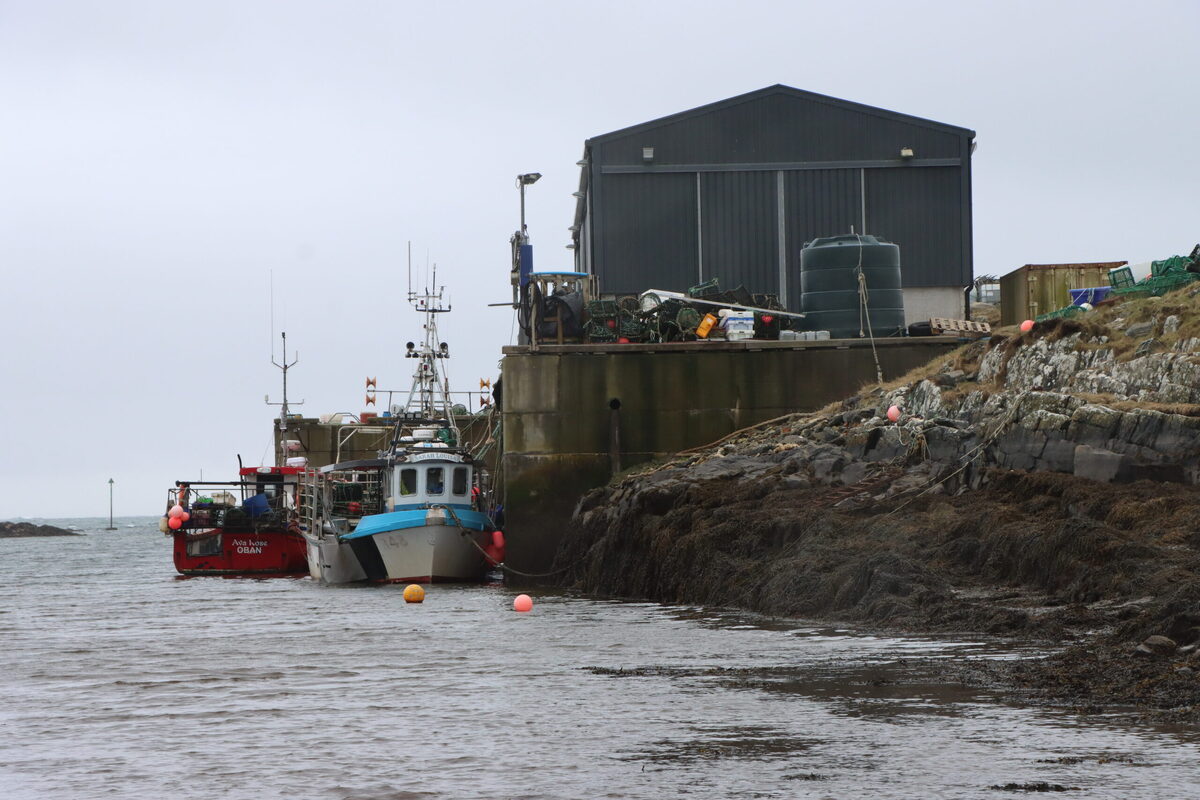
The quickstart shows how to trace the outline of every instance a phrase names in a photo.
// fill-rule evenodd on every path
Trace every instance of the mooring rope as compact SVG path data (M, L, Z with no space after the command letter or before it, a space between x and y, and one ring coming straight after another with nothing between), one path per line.
M862 267L864 249L861 235L856 234L859 248L858 261L856 268L860 306L860 338L864 337L863 324L865 317L866 327L866 334L870 340L877 376L877 381L881 386L884 382L880 363L877 352L869 314L869 293Z
M437 504L429 507L444 509L453 519L460 532L488 561L492 561L492 557L487 552L471 535L472 530L464 526L453 508L447 505ZM560 569L542 573L528 573L508 566L502 562L494 562L496 567L520 576L533 578L548 577L562 573L574 567L582 561L582 557L574 562ZM494 521L485 514L489 522L495 527Z

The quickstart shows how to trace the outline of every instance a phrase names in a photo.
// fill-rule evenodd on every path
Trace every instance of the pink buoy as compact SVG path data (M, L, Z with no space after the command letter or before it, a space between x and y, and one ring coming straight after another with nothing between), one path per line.
M898 422L901 416L901 411L899 407L893 404L887 411L887 417L892 423Z
M503 548L505 545L505 538L503 532L498 529L492 532L492 544L498 548Z
M169 509L169 517L174 518L180 517L184 513L184 509L181 505L177 503Z
M190 519L190 512L185 511L177 518L184 522L188 522Z
M1023 333L1027 333L1033 329L1035 323L1032 319L1027 319L1020 324L1020 329Z
M531 611L533 604L531 597L525 594L520 594L514 600L513 607L515 611L524 613Z
M181 528L183 524L183 520L179 517L170 517L168 520L168 526L173 530L177 530Z

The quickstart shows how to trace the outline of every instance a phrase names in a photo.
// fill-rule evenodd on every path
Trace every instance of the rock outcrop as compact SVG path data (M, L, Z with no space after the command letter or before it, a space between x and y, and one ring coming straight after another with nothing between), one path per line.
M971 344L888 386L871 387L831 408L771 421L626 477L583 497L557 559L561 584L596 594L743 607L769 613L834 619L929 631L976 631L1087 643L1093 653L1070 653L1077 671L1135 669L1146 686L1148 670L1181 668L1161 652L1128 668L1135 646L1167 636L1186 654L1200 646L1200 325L1200 301L1194 292L1103 307L1081 318L1039 324L1029 334L1011 333ZM1200 684L1173 672L1155 703L1200 702ZM1108 680L1110 699L1121 697L1121 679ZM898 422L887 419L892 405L902 411ZM1051 684L1051 665L1037 674Z
M41 525L25 522L0 522L0 538L39 537L68 536L81 535L76 532L48 525Z

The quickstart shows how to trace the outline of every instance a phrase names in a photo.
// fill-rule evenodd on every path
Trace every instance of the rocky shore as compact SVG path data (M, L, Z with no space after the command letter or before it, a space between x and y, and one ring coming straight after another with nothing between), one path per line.
M43 537L81 535L76 532L49 525L41 525L24 522L8 522L0 521L0 538Z
M1025 335L1012 329L968 345L889 385L874 387L818 413L793 415L740 432L717 444L638 471L584 496L557 559L560 584L593 594L715 605L905 631L979 633L1043 643L1052 655L1039 660L956 668L946 679L1005 688L1019 697L1091 710L1128 706L1200 722L1200 291L1192 289L1161 297L1109 304L1081 317L1039 324Z

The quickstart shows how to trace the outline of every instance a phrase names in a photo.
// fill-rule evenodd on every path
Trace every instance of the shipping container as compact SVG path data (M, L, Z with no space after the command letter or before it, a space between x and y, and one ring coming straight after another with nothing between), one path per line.
M1127 261L1061 264L1027 264L1001 277L1001 325L1016 325L1025 320L1060 309L1072 304L1070 290L1109 285L1109 270L1126 265Z

